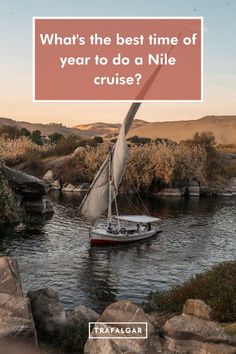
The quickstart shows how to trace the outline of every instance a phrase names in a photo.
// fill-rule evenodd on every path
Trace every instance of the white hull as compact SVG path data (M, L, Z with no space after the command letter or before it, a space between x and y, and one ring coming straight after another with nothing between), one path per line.
M148 230L144 230L139 232L135 232L131 234L125 233L127 234L120 233L114 234L109 232L105 229L97 228L93 228L91 229L90 230L90 240L92 245L106 245L110 244L127 243L133 242L149 238L153 236L157 233L159 232L158 228L154 228L149 231Z

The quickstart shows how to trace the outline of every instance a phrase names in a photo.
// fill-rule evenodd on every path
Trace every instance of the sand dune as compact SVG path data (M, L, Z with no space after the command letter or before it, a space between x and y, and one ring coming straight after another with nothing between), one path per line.
M135 135L140 136L154 138L167 138L177 142L187 139L191 138L197 132L207 131L211 131L215 136L217 143L227 144L236 143L236 116L207 116L200 119L188 121L156 122L147 124L143 126L131 129L129 133L130 137Z
M117 134L121 125L120 123L111 123L95 122L97 123L93 123L82 125L78 125L74 127L80 130L80 131L87 132L87 134L93 136L98 135ZM142 127L147 124L149 124L149 123L143 120L142 120L137 119L133 121L132 127L135 128Z
M133 123L129 133L129 137L136 135L141 137L160 138L167 138L177 142L181 140L192 138L195 132L210 131L215 135L217 143L228 144L236 144L236 115L232 116L208 116L195 120L163 122L149 122L137 119ZM118 132L121 124L107 123L100 122L78 125L72 128L69 128L60 124L38 124L26 122L20 122L7 118L0 118L0 125L13 125L19 128L24 127L31 131L38 129L42 132L43 135L48 135L57 132L64 135L75 134L85 137L92 137L97 135L104 136L109 134L116 135Z

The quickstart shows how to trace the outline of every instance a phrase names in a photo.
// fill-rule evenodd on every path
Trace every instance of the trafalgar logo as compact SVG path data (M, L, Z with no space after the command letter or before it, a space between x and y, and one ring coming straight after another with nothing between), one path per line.
M147 339L148 335L148 326L147 322L89 322L89 339L115 339L119 338L126 339Z

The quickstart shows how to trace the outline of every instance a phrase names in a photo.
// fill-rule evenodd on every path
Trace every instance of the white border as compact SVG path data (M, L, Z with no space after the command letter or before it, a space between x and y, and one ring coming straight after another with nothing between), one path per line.
M148 323L146 322L89 322L89 339L147 339L148 337ZM145 325L146 331L146 335L144 336L134 337L130 337L118 336L112 337L98 336L100 337L91 336L91 325L95 324L93 325L104 324L117 324L121 325L124 324L141 325Z
M168 102L204 102L203 93L203 60L204 54L203 56L204 46L204 16L167 16L147 17L149 16L143 17L132 17L126 16L128 17L122 16L124 17L110 16L105 17L99 16L92 16L74 17L66 16L62 17L42 16L33 16L32 19L32 61L33 59L32 66L33 73L32 78L33 78L32 83L32 91L33 95L31 100L36 103L45 102L78 102L82 103L97 102L148 102L152 103L161 102L167 103ZM178 20L187 19L199 19L201 22L201 99L199 100L138 100L36 100L35 97L35 19L67 19L77 19L81 20L96 19L106 20L115 19L117 20L122 19L134 20L141 19L180 19Z

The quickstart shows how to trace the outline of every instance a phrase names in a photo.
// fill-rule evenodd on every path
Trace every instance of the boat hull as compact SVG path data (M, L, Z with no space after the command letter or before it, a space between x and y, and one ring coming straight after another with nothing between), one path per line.
M145 231L138 233L130 234L132 235L126 234L114 234L110 233L105 230L101 229L91 229L90 232L90 239L91 245L104 245L121 244L125 244L135 242L142 240L147 239L155 235L159 232L161 231L156 228L153 229L149 231Z

